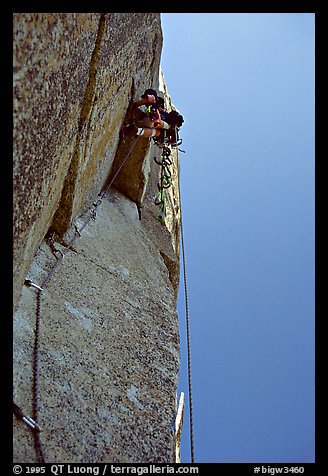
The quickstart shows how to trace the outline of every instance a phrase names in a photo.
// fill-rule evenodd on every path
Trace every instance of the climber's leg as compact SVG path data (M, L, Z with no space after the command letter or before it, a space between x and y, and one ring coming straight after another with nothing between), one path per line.
M147 137L158 137L160 134L160 130L149 128L138 128L137 134L138 136Z

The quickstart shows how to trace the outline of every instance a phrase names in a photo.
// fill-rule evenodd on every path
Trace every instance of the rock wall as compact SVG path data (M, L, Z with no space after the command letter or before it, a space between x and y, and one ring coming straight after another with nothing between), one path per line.
M148 139L140 138L130 154L135 139L119 140L119 130L132 99L136 99L148 87L158 87L162 38L159 14L144 13L62 14L14 14L14 317L14 401L26 415L33 415L32 379L34 364L34 341L38 301L41 318L38 363L38 422L41 427L40 435L46 462L56 463L75 462L175 462L177 437L175 431L177 381L179 368L179 336L176 300L179 278L179 240L180 226L178 157L172 152L173 186L166 191L167 213L165 224L156 219L158 211L154 203L160 169L153 159L161 151ZM37 462L31 430L14 416L14 462ZM42 292L23 285L25 277L44 287ZM128 159L109 188L114 175L128 154ZM53 253L48 239L50 231L57 252ZM161 87L169 104L170 100L161 77ZM58 265L49 280L44 282L58 260ZM101 202L93 206L102 191Z
M13 57L14 161L14 218L14 304L18 300L23 281L35 253L49 227L61 234L67 230L76 216L93 201L104 184L114 159L119 139L119 130L130 101L138 97L150 85L157 88L162 39L159 14L143 13L39 13L15 14L13 18Z

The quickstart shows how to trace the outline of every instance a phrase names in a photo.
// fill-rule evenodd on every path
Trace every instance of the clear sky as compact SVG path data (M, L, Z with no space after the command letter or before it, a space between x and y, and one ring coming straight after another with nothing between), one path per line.
M190 313L195 456L195 462L286 462L297 463L314 461L314 23L314 13L161 13L164 40L162 56L162 66L170 96L186 120L180 131L186 153L180 153L182 198ZM181 330L181 371L179 391L185 391L186 399L182 444L182 462L190 462L188 389L187 380L183 287L178 302Z

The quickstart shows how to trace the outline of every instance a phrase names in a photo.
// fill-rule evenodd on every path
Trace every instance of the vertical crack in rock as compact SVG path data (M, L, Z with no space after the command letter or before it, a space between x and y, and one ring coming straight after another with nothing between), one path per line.
M167 192L167 216L164 223L159 222L153 198L156 193L160 170L153 158L155 145L141 140L116 182L120 190L111 187L105 195L95 221L90 221L51 277L46 292L42 294L39 365L39 416L45 455L49 461L62 463L87 461L93 463L175 462L176 433L171 424L176 411L176 398L180 361L180 344L176 297L179 274L179 250L178 245L180 216L177 207L178 198L173 189L178 190L178 157L174 155L173 188ZM162 37L159 14L125 13L83 14L21 14L16 17L16 72L20 66L15 129L17 135L15 161L19 204L26 203L25 216L17 212L16 264L15 286L21 295L14 316L13 388L14 400L27 413L31 407L31 383L36 304L34 291L22 285L25 277L38 284L43 282L55 260L48 242L43 238L51 223L55 232L55 247L63 251L76 231L70 224L73 217L79 230L90 210L90 205L105 183L111 170L125 158L132 144L119 144L119 130L131 98L136 99L150 84L157 89ZM14 460L35 463L36 457L31 434L22 422L14 418ZM37 165L31 158L34 151L37 158L40 175L22 166ZM134 205L142 202L142 217L140 221ZM24 98L25 92L36 91L42 85L41 92ZM38 142L31 140L37 134Z
M71 221L74 210L74 202L75 190L77 183L82 153L83 149L87 151L87 145L90 134L90 130L86 130L86 138L83 137L86 127L88 118L94 104L95 96L95 91L97 71L101 43L104 35L105 27L105 15L103 12L100 17L98 31L96 40L90 63L89 72L89 78L82 104L80 116L78 124L78 130L73 154L71 162L64 184L61 199L59 205L52 222L51 229L61 236L65 233L71 224Z

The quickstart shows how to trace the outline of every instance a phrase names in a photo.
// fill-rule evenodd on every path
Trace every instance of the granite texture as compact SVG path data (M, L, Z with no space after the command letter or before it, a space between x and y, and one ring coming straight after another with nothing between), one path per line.
M90 205L104 185L112 166L119 141L119 131L128 107L132 100L138 98L149 85L157 87L162 41L159 13L18 13L13 15L13 139L14 143L13 160L14 211L13 218L14 246L14 306L18 301L23 281L32 259L49 228L62 235L71 225L74 219Z
M168 247L168 232L152 215L151 207L145 205L143 221L139 219L135 204L118 192L111 190L98 208L96 221L90 221L56 270L42 294L41 305L39 396L39 422L46 461L53 463L78 462L175 462L175 440L174 425L176 409L176 393L179 368L179 334L175 295L168 271L157 246L161 235L164 248ZM36 290L24 286L20 305L14 315L14 400L26 414L31 415L31 381L36 303ZM36 462L30 430L26 425L14 418L14 462ZM43 242L34 259L28 275L33 282L41 284L55 259L47 243ZM149 227L154 228L159 240L156 245L149 237ZM85 216L76 221L82 227ZM56 242L56 248L66 251L63 246ZM69 230L66 239L70 239L74 230Z
M153 160L161 151L148 139L141 137L110 188L113 177L130 151L135 139L120 139L120 128L133 100L139 97L147 87L161 87L168 106L172 103L159 70L162 37L159 13L136 13L24 14L14 14L14 354L14 400L26 415L32 416L32 390L33 354L37 302L35 289L23 285L25 277L42 286L39 363L39 422L46 463L81 463L114 462L118 463L175 462L179 445L175 428L177 405L176 393L179 369L179 332L176 302L179 280L180 209L179 192L179 161L176 152L172 152L172 187L166 191L167 215L163 224L157 218L158 210L154 202L161 168ZM37 463L32 434L23 422L14 417L14 462ZM42 284L60 254L60 250L65 256L46 285ZM55 257L46 239L51 231L57 252ZM102 199L96 208L96 216L91 219L94 203L103 191ZM74 243L68 246L77 231L81 230Z

